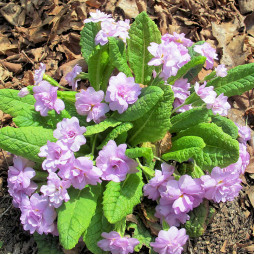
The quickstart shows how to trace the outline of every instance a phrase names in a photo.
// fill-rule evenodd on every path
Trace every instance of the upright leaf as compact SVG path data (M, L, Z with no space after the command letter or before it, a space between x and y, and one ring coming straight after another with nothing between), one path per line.
M119 183L111 181L106 185L106 189L103 196L103 206L104 214L110 223L115 223L121 220L133 211L134 206L140 203L140 199L142 195L142 189L144 184L142 180L142 174L140 170L137 174L129 174L125 181Z
M146 114L141 118L133 122L134 126L129 132L129 141L133 146L140 143L145 142L155 142L163 138L170 126L170 117L172 106L174 99L174 94L170 86L163 85L161 88L164 92L163 96L153 108Z
M9 127L5 127L0 130L0 148L1 148L11 153L28 159L37 162L41 162L45 159L38 156L39 151L40 153L40 148L44 145L46 145L48 140L52 142L57 141L53 136L53 130L40 127L25 127L17 128Z
M101 185L95 186L88 186L82 190L78 190L73 188L69 189L68 192L71 199L67 202L62 204L62 205L58 210L58 220L57 224L59 233L60 242L65 249L71 249L77 244L79 239L84 232L89 226L96 209L98 197L101 191Z
M160 43L161 41L161 35L156 25L149 17L145 12L141 12L136 18L134 22L131 26L129 32L130 39L127 41L128 47L128 59L130 66L133 71L135 75L135 80L137 83L148 84L151 79L152 73L154 66L148 66L148 62L154 57L149 53L148 49L147 49L151 42Z
M136 147L138 148L127 149L125 153L129 158L133 158L133 159L141 157L144 157L147 161L149 164L153 159L154 155L152 149L148 147Z
M81 32L81 36L80 43L82 55L88 64L88 62L89 58L95 47L95 37L97 33L98 33L100 29L100 25L97 23L90 22L85 24Z
M163 95L164 93L162 89L158 87L154 86L150 86L150 87L143 88L140 96L136 102L128 107L128 108L125 112L121 114L117 114L117 112L114 116L114 118L120 121L134 121L144 116L146 114L145 113L149 112L152 108L159 100Z

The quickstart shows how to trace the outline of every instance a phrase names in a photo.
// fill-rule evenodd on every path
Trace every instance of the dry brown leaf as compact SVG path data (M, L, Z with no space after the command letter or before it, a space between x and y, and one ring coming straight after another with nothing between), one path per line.
M98 8L102 5L101 4L99 1L95 0L87 0L86 3L88 6Z
M136 4L136 1L134 0L119 0L116 6L123 10L125 14L125 18L132 19L130 18L135 18L139 13L138 8Z
M132 222L136 224L138 224L137 218L134 214L130 214L126 216L126 221Z
M228 241L229 240L225 240L223 244L223 245L220 250L222 253L226 253L226 248Z
M145 0L135 0L136 2L139 13L144 12L142 11L147 11L147 1Z
M252 186L246 191L250 201L254 209L254 186Z
M8 36L0 33L0 46L1 44L0 51L0 55L3 54L3 55L7 54L8 56L8 52L11 52L12 50L16 50L18 49L18 45L16 41L11 42L8 38Z
M4 80L5 82L8 78L12 77L12 72L8 71L7 68L5 68L1 63L0 65L0 83L4 83Z
M246 14L254 11L254 0L238 0L239 7L240 9L240 13L242 14Z
M164 10L166 9L163 9L161 5L155 5L154 8L156 13L158 14L160 22L160 30L161 34L164 34L168 32L168 25L167 27L168 23L168 13Z
M34 75L32 71L30 70L24 72L24 76L22 80L21 79L21 84L24 86L33 85L34 83Z
M16 73L20 73L22 70L22 66L21 64L17 64L4 61L0 60L0 63L4 66L10 71Z

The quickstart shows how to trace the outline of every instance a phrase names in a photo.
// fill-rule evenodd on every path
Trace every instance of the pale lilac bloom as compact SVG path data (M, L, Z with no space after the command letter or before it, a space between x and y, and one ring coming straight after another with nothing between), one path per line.
M209 43L205 42L204 44L200 45L195 45L194 50L196 52L206 57L206 69L211 69L213 68L214 60L218 59L216 52L216 48L215 50Z
M109 85L106 92L105 102L109 102L109 106L112 111L113 111L117 110L120 114L127 110L129 104L133 104L137 101L138 97L141 93L141 88L135 81L133 77L127 77L124 73L120 72L117 76L112 76L109 81Z
M96 12L90 12L90 18L85 19L84 22L84 23L88 23L91 22L95 23L107 20L111 18L111 15L109 14L104 13L97 9Z
M65 77L66 81L68 82L69 86L71 86L74 91L77 89L78 85L78 81L82 80L80 79L75 79L77 75L79 75L82 71L82 66L81 68L78 64L76 65L75 65L71 71L72 72L67 73Z
M50 204L56 208L60 207L64 201L66 202L70 200L70 198L67 191L67 188L69 188L71 184L70 181L62 180L60 179L56 173L52 172L50 172L48 178L47 185L43 185L40 190L44 196L48 196Z
M153 247L154 251L160 254L180 254L182 253L184 244L186 243L189 237L190 236L186 235L186 230L183 228L179 230L174 226L172 226L168 231L162 230L159 232L158 237L154 240L156 241L149 244Z
M46 70L46 65L42 63L40 63L40 66L38 70L35 70L34 75L34 79L35 85L38 85L42 80L43 82L43 76Z
M53 136L69 146L70 150L74 151L72 152L77 152L80 148L80 146L85 144L86 143L86 139L83 134L86 132L86 128L82 126L83 127L80 127L78 118L74 117L70 119L64 118L62 121L57 124L57 129L53 131Z
M74 188L82 190L86 185L97 185L97 183L101 183L100 177L102 176L102 171L97 167L93 166L93 161L91 160L87 157L80 157L78 158L73 160L71 163L60 170L59 174L62 178L70 180Z
M171 42L175 42L177 44L181 44L186 47L189 47L193 45L193 42L189 39L185 38L185 34L183 33L179 34L175 32L173 32L173 35L171 35L167 33L163 35L161 39L163 39L161 40L167 43Z
M121 21L121 20L117 22L117 31L115 36L117 36L121 39L126 43L126 39L129 38L130 38L128 32L128 31L130 28L130 20L126 19L125 21Z
M222 65L219 65L215 68L216 74L218 77L223 77L227 76L227 69L224 64L220 64Z
M194 88L194 89L196 93L204 102L208 104L212 104L214 103L217 96L217 94L214 90L214 87L212 86L206 87L207 82L205 81L203 85L200 86L198 82L195 83Z
M227 113L228 111L231 107L229 103L227 101L228 97L223 95L225 94L223 93L217 97L213 103L207 103L206 107L208 108L206 109L212 109L212 111L215 115L218 114L222 116L227 116Z
M57 93L58 87L51 86L47 81L41 81L39 85L34 87L33 86L34 98L36 99L35 106L35 110L40 112L41 116L48 116L48 111L51 110L55 110L59 115L60 111L64 110L65 106L64 102L60 99L57 98Z
M238 125L236 122L235 124L238 128L238 134L239 136L238 141L241 143L247 144L245 143L251 139L251 130L248 126L244 126Z
M128 158L125 154L125 153L127 146L126 144L121 144L117 146L116 142L112 140L110 140L103 148L100 152L99 150L99 155L96 159L96 166L101 169L103 173L101 178L104 180L111 180L115 182L120 182L124 180L125 180L127 174L130 173L129 174L138 172L139 171L135 168L138 166L137 162L132 159Z
M36 175L35 171L32 167L34 166L34 163L26 159L16 156L15 156L13 160L14 165L9 167L8 176L7 183L8 181L8 190L10 194L13 198L13 205L18 208L24 196L25 195L26 195L30 196L37 188L37 186L35 182L31 181L31 179Z
M40 149L40 153L37 154L41 157L45 157L47 158L43 161L42 166L43 169L48 171L49 172L55 172L58 168L62 169L60 168L64 167L74 156L73 152L70 149L68 145L59 140L56 143L48 141L46 145L42 146Z
M165 45L167 44L160 43L162 44L158 44L151 41L150 46L147 47L148 51L154 56L148 63L149 66L158 66L164 63L165 57L168 53L169 46Z
M108 41L108 37L117 37L118 35L118 27L117 23L113 20L112 19L108 19L106 20L101 22L101 29L97 34L95 38L95 42L96 44L105 45Z
M250 160L250 154L248 153L246 145L242 143L239 143L239 155L242 161L241 172L243 175L244 173L246 168L249 164Z
M29 230L31 235L32 234L36 231L40 234L46 234L50 233L55 232L56 225L54 223L54 219L55 221L57 215L54 208L49 205L49 202L48 197L42 196L41 197L38 193L34 193L30 198L26 197L22 200L21 207L20 206L21 212L21 216L20 218L21 222L24 226L23 225L24 230Z
M192 179L192 177L188 175L182 175L178 181L174 180L167 181L166 190L165 192L161 192L161 197L168 199L170 203L173 203L172 209L173 207L175 214L181 213L188 212L199 205L202 201L204 192L201 185L202 183L200 179Z
M206 199L212 200L217 203L222 202L231 201L236 197L238 196L239 192L242 188L241 184L241 180L238 173L232 173L218 167L216 167L212 169L211 175L207 175L201 176L201 179L203 183L202 185L205 191L204 195Z
M149 196L147 197L153 200L157 200L160 196L159 188L163 185L166 185L167 181L175 178L172 175L175 169L174 167L165 163L162 164L161 165L162 171L158 170L155 170L155 177L154 177L151 179L149 181L143 188L144 192L144 196Z
M23 88L19 91L18 96L20 97L24 97L30 94L29 90L25 87L26 88Z
M102 121L106 118L105 114L110 110L108 105L105 103L100 103L103 101L104 97L104 93L102 90L98 91L95 91L93 87L89 87L85 92L85 90L81 90L81 92L76 94L76 100L75 105L77 112L81 115L87 115L87 122L90 122L92 119L95 123L99 123Z
M182 212L177 214L175 213L173 208L172 207L173 204L168 201L167 199L161 197L159 205L157 205L155 209L156 209L155 217L159 218L162 225L164 219L168 224L170 226L174 226L178 227L181 225L179 224L184 224L186 221L190 219L189 215L186 213L182 213Z
M113 254L124 254L133 253L134 251L134 247L140 243L136 238L122 237L121 237L119 233L114 231L112 231L109 233L104 232L100 235L105 239L99 241L97 244L101 249L105 251L109 251Z

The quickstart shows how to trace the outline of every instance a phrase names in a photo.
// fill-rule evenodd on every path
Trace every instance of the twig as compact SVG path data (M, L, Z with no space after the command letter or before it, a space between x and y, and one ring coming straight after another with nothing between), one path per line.
M1 214L0 215L0 219L3 217L5 213L9 211L12 206L12 204Z

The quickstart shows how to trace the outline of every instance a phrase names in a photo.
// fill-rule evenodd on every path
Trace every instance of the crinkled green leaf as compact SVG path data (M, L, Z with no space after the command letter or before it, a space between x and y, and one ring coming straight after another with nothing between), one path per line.
M127 77L131 77L132 75L132 73L127 63L127 59L125 45L123 41L113 37L110 37L108 38L109 42L109 60L113 65L116 68L121 72L125 73Z
M215 123L201 123L197 125L180 132L173 140L178 139L184 136L196 136L201 137L204 141L206 145L201 152L199 152L193 156L194 159L199 166L204 170L210 170L216 166L223 168L237 161L239 157L239 143L229 135L222 131L222 128L218 127Z
M129 122L124 122L126 123L123 123L113 129L107 136L101 144L102 145L98 146L98 149L100 149L107 144L107 142L111 140L115 140L118 136L125 132L126 132L132 128L133 126L133 124Z
M45 159L38 156L39 151L40 153L40 148L44 145L46 145L48 140L52 142L57 141L53 136L53 130L40 127L25 127L17 128L9 127L5 127L0 130L0 148L1 148L11 153L28 159L37 162L41 162Z
M102 199L101 195L98 199L97 206L95 213L95 214L92 218L89 226L85 232L83 236L83 239L88 249L95 254L98 254L107 253L100 248L98 247L97 242L104 238L100 235L104 232L108 233L112 231L114 227L113 225L108 222L103 213Z
M172 146L170 150L162 156L162 159L167 160L175 160L179 162L187 161L187 160L191 158L196 154L202 151L202 149L206 146L202 138L195 136L184 136L172 142Z
M119 221L125 217L133 211L134 206L140 203L140 199L142 195L142 189L144 184L142 180L142 174L140 170L138 173L128 175L126 180L120 183L111 181L106 185L106 189L103 196L103 206L104 214L107 219L110 223L115 223Z
M170 133L175 133L185 129L203 122L208 122L210 118L209 119L210 110L209 110L205 108L200 107L192 109L176 115L170 119L171 123Z
M152 86L144 88L143 88L140 96L136 102L128 107L128 108L124 113L120 114L115 114L114 118L120 121L134 121L142 117L153 108L153 107L159 100L163 96L164 92L160 87Z
M127 157L135 159L136 158L143 157L148 161L146 162L151 162L153 159L154 155L152 149L148 147L135 147L137 148L127 149L125 153Z
M107 44L103 46L97 45L91 55L88 61L88 66L89 80L91 85L96 91L100 90L101 86L106 74L107 74L108 77L108 72L106 72L106 68L109 62L108 44Z
M187 63L179 69L176 76L172 76L169 78L168 79L168 84L174 85L175 81L183 77L188 79L188 81L190 81L194 78L195 78L197 74L201 71L206 60L206 57L202 56L196 56L193 58Z
M89 126L87 128L87 132L86 130L85 136L88 136L103 132L104 131L108 128L111 127L115 127L121 124L121 122L114 119L109 119L111 118L107 119L103 121L98 124Z
M243 94L246 91L253 89L254 85L254 63L249 63L251 64L241 65L233 68L228 71L228 75L225 77L218 77L209 82L208 82L207 86L214 86L215 90L216 91L218 95L222 93L226 96L231 97L229 96L239 95Z
M78 243L79 239L84 232L89 227L91 220L95 213L97 202L98 197L101 191L101 186L99 185L95 186L91 185L84 187L84 189L80 190L72 188L68 189L69 197L70 195L70 200L62 205L58 210L58 220L57 224L59 233L60 242L65 249L71 249Z
M80 43L82 55L88 64L88 62L89 58L93 51L95 47L95 37L97 33L98 33L100 29L100 25L97 23L90 22L85 24L82 31L81 32L81 36Z
M218 115L213 115L212 118L212 122L216 124L217 126L221 127L224 132L230 135L233 139L237 139L238 135L238 129L234 122L231 120L225 117Z
M161 41L161 35L159 30L155 23L150 19L146 12L142 12L137 16L135 20L132 24L129 30L130 39L127 40L128 50L128 60L131 68L135 75L135 80L137 83L141 83L145 85L148 84L151 79L152 75L152 71L154 70L155 66L149 66L148 63L153 57L147 49L151 42L160 43Z
M133 122L134 126L129 132L129 143L134 146L135 145L144 142L155 142L163 138L168 130L170 126L170 116L174 99L174 94L170 86L160 85L160 88L164 91L164 95L152 109L146 114L141 118Z
M63 253L60 248L59 245L59 241L58 237L49 235L41 235L36 232L33 235L34 239L36 242L38 250L37 254L61 254Z

